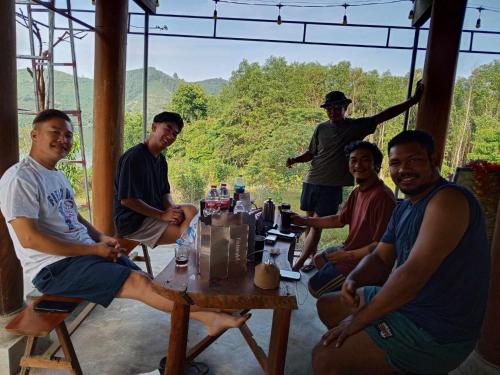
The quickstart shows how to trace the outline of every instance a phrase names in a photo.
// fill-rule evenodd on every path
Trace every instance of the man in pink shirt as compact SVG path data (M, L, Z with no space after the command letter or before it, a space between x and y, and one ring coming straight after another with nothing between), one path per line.
M317 298L325 293L340 290L346 276L354 269L361 259L372 251L384 233L395 205L395 199L393 193L378 176L381 166L383 156L377 145L364 141L355 141L345 147L350 172L355 179L358 186L354 189L339 214L321 217L315 217L293 216L292 220L294 224L305 225L317 228L339 228L349 225L349 233L345 243L341 246L330 247L315 256L314 263L319 271L309 280L309 289L312 295Z

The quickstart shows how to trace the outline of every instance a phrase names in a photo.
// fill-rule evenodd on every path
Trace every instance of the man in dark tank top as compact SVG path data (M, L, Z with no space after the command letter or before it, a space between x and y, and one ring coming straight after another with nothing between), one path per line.
M381 374L391 372L432 374L447 373L460 365L472 351L479 336L487 299L490 264L489 246L486 235L484 215L478 201L469 190L446 181L439 175L432 137L424 131L415 130L401 132L388 143L391 179L407 197L394 210L386 231L376 248L348 275L341 292L324 295L318 300L318 311L321 319L329 329L313 351L313 367L316 374Z

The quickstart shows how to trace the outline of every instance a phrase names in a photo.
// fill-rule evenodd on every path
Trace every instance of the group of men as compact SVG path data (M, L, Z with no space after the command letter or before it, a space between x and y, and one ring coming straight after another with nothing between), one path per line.
M420 99L423 88L419 85L413 97L372 117L351 120L345 116L350 100L338 90L327 94L324 104L329 120L316 126L307 152L286 161L287 166L311 160L311 167L303 186L301 206L308 216L293 216L293 222L310 227L302 256L293 268L300 269L309 256L315 253L323 228L338 228L349 224L349 234L344 244L327 249L314 256L311 264L319 270L309 281L309 290L316 297L319 316L328 329L313 351L313 369L316 374L383 374L392 372L429 373L447 372L457 366L472 350L479 333L486 302L489 273L489 255L483 214L475 197L467 190L445 181L439 174L432 137L423 131L404 131L392 139L388 144L389 169L393 181L407 197L397 205L393 194L378 176L383 162L382 153L376 145L361 139L375 131L377 125L400 114ZM41 293L83 298L107 307L115 297L136 299L165 312L171 311L173 302L153 292L151 279L126 257L122 256L117 238L100 233L78 213L71 185L55 165L71 151L74 129L67 114L53 109L40 112L33 121L30 155L7 170L0 180L0 207L25 275ZM115 180L114 219L116 235L138 241L152 247L173 242L184 232L198 211L192 204L176 204L171 197L167 162L162 152L176 140L184 125L182 118L176 113L164 112L155 116L148 139L125 152L120 159ZM242 324L249 317L192 308L191 317L205 323L209 336ZM339 212L343 186L350 186L354 177L357 185Z
M426 131L402 131L388 142L389 170L392 180L406 198L395 206L394 195L378 177L382 162L382 154L375 144L359 140L374 132L378 124L397 115L419 101L423 88L419 84L413 97L372 117L353 120L345 118L345 112L350 102L343 93L334 91L326 96L324 105L330 119L316 127L307 151L298 157L287 159L286 166L291 167L294 163L311 161L311 167L303 185L301 208L308 216L293 215L292 222L310 227L301 256L293 268L308 271L303 265L307 258L315 253L323 228L339 228L349 224L349 233L344 245L329 248L315 255L310 265L319 271L309 279L309 291L316 297L319 317L328 329L314 349L312 362L315 375L404 373L429 374L447 373L460 365L473 349L479 335L486 304L490 270L489 247L486 235L484 214L477 200L470 191L445 180L440 176L433 138ZM358 184L337 215L343 187L351 184L343 165Z
M69 153L73 142L73 127L68 116L61 111L50 109L41 112L35 117L31 134L32 145L28 156L7 170L0 180L0 207L26 278L42 293L81 298L107 307L115 297L139 300L159 310L170 312L174 303L154 292L151 279L136 265L121 253L117 238L102 234L78 213L72 188L63 173L55 165ZM117 229L117 235L140 241L151 246L174 242L187 227L196 213L194 205L177 205L172 201L167 175L167 163L161 152L174 142L183 125L180 115L166 112L156 116L147 140L126 152L120 160L120 166L116 179L115 209L114 218ZM249 316L237 317L225 313L201 310L194 307L190 316L205 323L209 335L215 335L222 330L241 325Z

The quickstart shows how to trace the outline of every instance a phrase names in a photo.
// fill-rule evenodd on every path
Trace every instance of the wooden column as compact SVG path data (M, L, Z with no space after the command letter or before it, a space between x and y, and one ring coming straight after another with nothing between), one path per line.
M93 161L92 194L92 202L94 222L95 227L104 233L112 234L114 230L112 221L113 189L113 183L118 159L122 151L124 119L124 105L127 25L128 0L96 0L95 45L94 99Z
M15 1L0 1L0 60L2 64L2 70L0 74L0 131L1 135L0 140L0 178L8 168L19 160L18 128L17 117L16 59ZM23 301L23 278L22 269L16 257L4 219L0 212L0 315L7 314L21 308Z
M425 88L423 96L420 101L418 109L416 128L425 130L432 134L435 139L439 165L442 163L444 152L454 85L461 35L466 5L466 0L441 0L433 2L428 40L427 51L423 75L423 81Z
M495 229L492 242L491 253L491 265L490 284L487 308L483 324L481 337L478 345L478 349L482 356L489 362L500 367L500 201L497 209Z

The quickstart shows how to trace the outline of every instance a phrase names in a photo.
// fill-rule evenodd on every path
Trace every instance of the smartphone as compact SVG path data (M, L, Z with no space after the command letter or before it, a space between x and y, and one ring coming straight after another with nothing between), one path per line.
M280 276L282 279L296 281L300 280L301 276L300 272L293 271L287 270L280 270Z
M58 312L69 313L73 311L77 307L79 303L75 302L63 301L43 300L34 305L34 311L45 312Z
M267 232L268 235L275 235L279 238L285 239L286 240L290 240L295 238L295 234L293 233L284 233L276 229L272 229Z
M277 236L275 235L270 234L265 237L265 243L272 245L274 245L275 244L277 240Z

